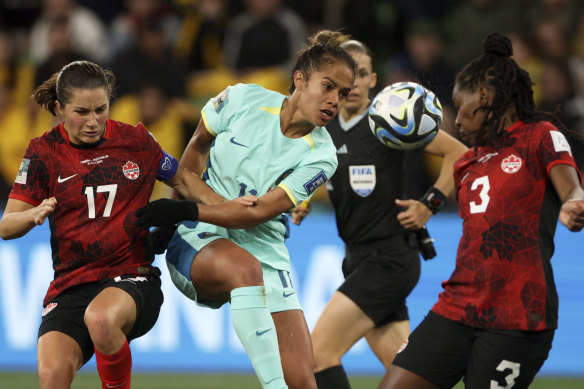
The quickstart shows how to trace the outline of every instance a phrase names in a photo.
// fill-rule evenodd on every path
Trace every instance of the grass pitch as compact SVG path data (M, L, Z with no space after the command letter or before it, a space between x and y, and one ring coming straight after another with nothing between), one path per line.
M169 373L159 374L139 372L132 375L132 387L138 389L261 389L259 382L255 375L239 374L189 374L179 373L175 374ZM0 389L29 389L38 388L37 377L35 373L14 373L0 372ZM584 389L584 378L575 377L571 378L555 377L538 377L529 388L531 389ZM77 373L71 389L93 389L101 387L97 373ZM352 389L376 389L381 377L355 376L350 378ZM461 389L465 387L460 382L454 389Z

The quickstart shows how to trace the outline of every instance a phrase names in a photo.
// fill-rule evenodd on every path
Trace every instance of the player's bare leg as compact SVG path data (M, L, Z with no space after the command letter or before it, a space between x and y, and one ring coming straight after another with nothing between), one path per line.
M312 351L312 347L310 335L303 312L300 310L289 310L271 314L276 327L282 366L286 383L290 389L316 389L317 387L313 372L314 361Z
M251 254L236 244L226 239L218 239L208 244L197 253L191 267L191 278L199 296L203 300L222 301L230 300L232 321L236 332L250 359L263 388L268 389L280 389L286 387L278 346L278 338L275 325L268 308L263 280L263 272L260 262Z
M218 239L208 244L197 253L191 267L191 278L199 296L202 300L221 301L229 301L231 291L237 288L253 286L263 286L263 273L260 262L251 254L236 244L226 239Z
M51 331L42 335L38 340L37 352L39 385L40 389L63 389L70 388L72 382L76 371L81 367L83 359L82 351L78 343L71 337L63 333L55 331Z
M136 319L137 309L134 301L130 294L121 289L113 287L109 287L100 292L92 301L88 306L85 313L84 319L95 347L104 354L112 354L119 350L126 341L126 335L131 329Z
M423 378L409 371L398 366L392 365L389 370L384 376L378 388L379 389L438 389L440 388Z
M87 307L84 318L94 345L98 371L104 388L109 387L114 387L122 389L130 388L132 360L129 346L126 336L135 323L137 312L135 301L126 291L113 287L109 287L100 292Z
M374 328L374 323L355 303L342 293L335 292L320 316L312 332L312 338L315 362L315 371L320 371L333 366L340 364L343 356L357 341Z
M312 338L315 361L315 372L321 386L340 387L344 388L349 387L349 383L341 363L341 358L357 341L374 328L374 322L350 299L342 293L335 292L319 318L312 333Z
M371 330L364 336L372 350L385 367L387 373L395 356L405 340L410 334L409 320L403 320L389 323L380 327Z

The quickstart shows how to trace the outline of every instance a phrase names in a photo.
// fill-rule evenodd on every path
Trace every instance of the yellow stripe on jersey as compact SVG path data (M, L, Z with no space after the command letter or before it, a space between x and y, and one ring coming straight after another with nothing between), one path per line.
M204 111L202 110L201 112L204 123L206 128L209 133L215 137L217 137L217 134L213 131L208 123L206 115Z
M281 107L258 107L258 110L259 109L274 115L279 115L281 110ZM314 142L310 134L308 134L303 137L306 142L308 143L311 148L311 149L314 153Z
M297 206L299 202L298 201L291 191L285 184L281 183L277 185L279 186L278 187L282 188L287 194L292 201L295 207L296 206Z
M306 135L303 138L309 145L311 147L311 151L314 152L314 139L313 141L312 137L310 133Z
M258 109L262 110L268 113L275 115L279 115L281 110L281 107L258 107Z

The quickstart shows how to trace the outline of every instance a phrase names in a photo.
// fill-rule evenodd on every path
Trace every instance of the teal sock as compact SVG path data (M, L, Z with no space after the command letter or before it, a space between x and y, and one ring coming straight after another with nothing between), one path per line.
M268 308L264 286L254 286L237 288L231 291L231 310L233 326L252 363L255 371L264 389L283 389L287 388L284 380L275 326Z

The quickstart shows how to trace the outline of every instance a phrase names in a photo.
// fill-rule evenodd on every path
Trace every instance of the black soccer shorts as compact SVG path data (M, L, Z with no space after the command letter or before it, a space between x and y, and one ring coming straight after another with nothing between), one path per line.
M464 378L466 388L479 389L527 388L547 358L554 335L554 330L537 331L501 330L487 330L470 327L431 312L427 316L412 333L392 363L416 374L442 388L450 388Z
M409 319L406 303L406 299L419 280L421 269L420 258L417 250L410 247L407 243L407 234L398 234L390 239L372 244L346 247L346 255L342 266L345 280L338 290L349 298L379 327L391 322Z
M85 310L92 300L103 290L108 287L116 287L125 291L132 297L136 304L136 321L127 335L128 342L145 334L153 327L157 320L163 300L160 277L140 277L143 281L133 281L134 276L123 276L111 279L74 286L65 290L48 303L44 310L38 333L38 337L50 331L57 331L68 335L75 339L80 346L83 354L83 364L90 360L94 352L94 346L84 322Z

